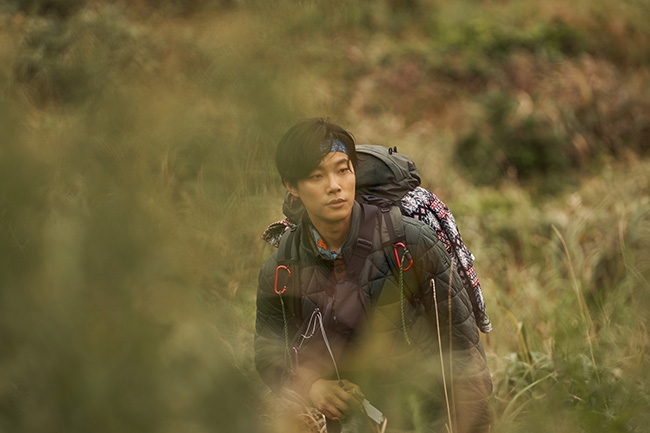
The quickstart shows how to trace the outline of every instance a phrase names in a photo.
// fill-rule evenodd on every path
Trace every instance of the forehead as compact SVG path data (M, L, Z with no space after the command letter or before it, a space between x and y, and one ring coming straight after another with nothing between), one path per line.
M330 152L324 156L319 162L317 168L324 168L347 164L349 163L349 157L347 154L340 152Z

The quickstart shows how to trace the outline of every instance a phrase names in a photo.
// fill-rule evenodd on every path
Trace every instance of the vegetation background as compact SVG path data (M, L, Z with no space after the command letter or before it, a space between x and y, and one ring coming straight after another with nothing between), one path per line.
M476 262L495 330L485 340L496 389L492 401L497 432L649 432L650 315L650 3L644 0L559 1L395 0L360 1L162 0L2 0L0 8L0 432L230 432L283 431L274 420L274 403L251 364L255 290L258 267L272 250L259 238L268 223L281 218L282 189L272 164L275 144L288 127L301 118L324 115L352 130L359 141L395 146L414 157L427 186L450 206Z

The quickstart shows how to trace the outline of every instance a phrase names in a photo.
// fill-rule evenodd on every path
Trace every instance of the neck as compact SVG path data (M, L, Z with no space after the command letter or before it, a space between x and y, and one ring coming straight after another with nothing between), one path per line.
M351 226L352 218L350 214L346 219L334 222L328 221L316 220L312 219L312 223L315 228L323 239L330 250L338 251L344 244L348 236Z

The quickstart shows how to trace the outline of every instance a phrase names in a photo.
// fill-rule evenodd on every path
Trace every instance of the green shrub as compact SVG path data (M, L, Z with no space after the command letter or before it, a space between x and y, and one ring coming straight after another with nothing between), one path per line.
M66 20L47 18L27 18L27 30L23 38L19 55L14 66L15 81L23 86L30 99L37 104L60 103L79 103L96 100L120 84L117 78L136 70L140 79L146 79L147 75L157 68L157 58L153 44L145 38L136 26L131 25L118 7L110 6L86 11Z
M504 179L527 180L542 176L551 179L558 175L565 175L567 171L575 167L575 163L564 147L563 137L548 124L534 115L519 116L516 111L517 103L509 94L498 93L486 96L483 105L486 116L486 124L459 138L456 149L456 158L467 171L472 179L478 184L497 184Z
M24 13L29 14L50 16L64 19L73 15L78 11L85 6L88 0L7 0L6 5Z
M553 58L560 56L572 56L582 51L585 37L579 30L571 27L559 18L533 25L522 23L509 23L504 19L496 19L492 16L482 16L449 23L438 20L430 25L432 30L430 36L434 42L443 52L452 50L467 53L467 55L485 55L494 60L503 59L509 54L518 51L526 51Z

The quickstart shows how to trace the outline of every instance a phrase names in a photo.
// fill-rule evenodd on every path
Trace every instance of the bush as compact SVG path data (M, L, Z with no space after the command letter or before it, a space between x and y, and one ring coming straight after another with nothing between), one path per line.
M61 18L67 18L73 15L83 7L87 2L87 0L7 0L7 5L27 14L42 15L51 16Z
M148 73L156 69L157 56L153 46L139 31L137 27L128 22L118 7L112 6L93 10L87 10L67 20L48 18L28 18L20 52L14 67L15 81L23 86L32 101L38 104L79 103L98 99L105 92L120 84L117 80L119 75L125 75L134 70L139 73L139 79L145 80Z
M486 96L482 106L487 118L484 125L459 138L456 149L456 157L462 166L466 168L471 178L478 184L497 184L504 179L512 179L525 181L541 176L549 178L564 174L576 165L563 145L564 139L553 127L534 115L520 115L517 111L517 101L508 94L497 93Z
M431 28L430 36L443 52L453 50L475 55L485 55L493 59L505 59L508 54L518 51L525 51L554 58L561 56L572 56L582 51L585 38L581 32L565 23L562 19L556 18L533 25L528 25L517 22L516 25L487 16L482 16L449 23L436 20L430 24Z

